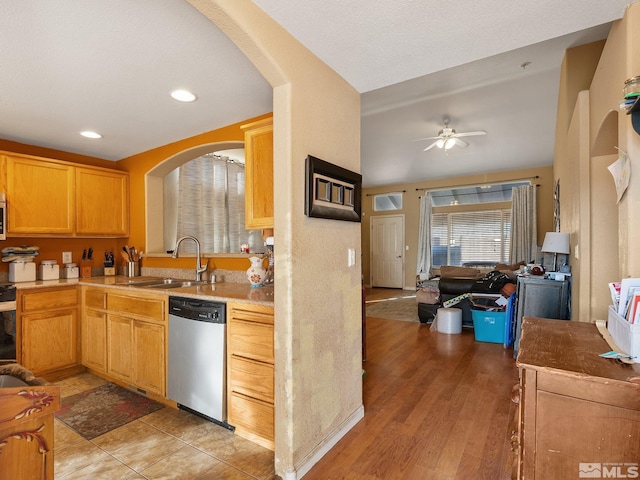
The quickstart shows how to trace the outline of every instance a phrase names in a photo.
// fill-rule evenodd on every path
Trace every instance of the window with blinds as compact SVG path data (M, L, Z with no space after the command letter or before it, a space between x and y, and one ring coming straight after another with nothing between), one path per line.
M511 209L494 209L473 211L441 213L433 213L431 229L432 251L432 260L434 268L444 265L460 266L469 262L485 262L508 263L509 256L511 225Z
M244 201L245 185L244 164L231 160L228 157L208 154L191 160L177 168L172 174L165 177L165 197L170 192L175 196L177 207L170 221L173 225L171 237L175 237L173 244L182 236L190 235L198 238L205 253L240 253L240 244L249 244L251 252L264 252L264 245L260 230L245 230L245 205ZM180 247L186 252L195 252L195 245L191 242L185 242Z

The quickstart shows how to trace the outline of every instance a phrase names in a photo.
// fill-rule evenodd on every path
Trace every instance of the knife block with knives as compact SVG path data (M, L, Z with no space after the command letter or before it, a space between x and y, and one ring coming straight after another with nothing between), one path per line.
M82 257L80 264L80 278L88 278L92 277L92 273L93 261L92 257L93 253L93 249L89 247L88 251L87 249L83 250Z

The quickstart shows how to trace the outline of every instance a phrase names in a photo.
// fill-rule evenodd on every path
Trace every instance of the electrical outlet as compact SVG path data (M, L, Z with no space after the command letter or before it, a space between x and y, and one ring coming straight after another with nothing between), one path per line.
M65 264L72 263L72 252L62 252L62 263Z

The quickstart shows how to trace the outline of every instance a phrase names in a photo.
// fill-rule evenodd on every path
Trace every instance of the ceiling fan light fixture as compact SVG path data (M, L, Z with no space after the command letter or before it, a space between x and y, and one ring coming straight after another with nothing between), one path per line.
M436 146L439 148L443 148L445 145L445 140L443 139L439 139L438 141L437 139Z
M456 142L454 138L448 138L444 144L445 151L451 148L455 145Z

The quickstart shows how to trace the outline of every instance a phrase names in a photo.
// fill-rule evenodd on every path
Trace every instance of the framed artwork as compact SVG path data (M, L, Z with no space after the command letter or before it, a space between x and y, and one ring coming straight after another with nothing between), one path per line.
M361 222L361 200L362 176L358 174L310 155L306 159L306 177L305 214L310 217L314 217L357 222Z

